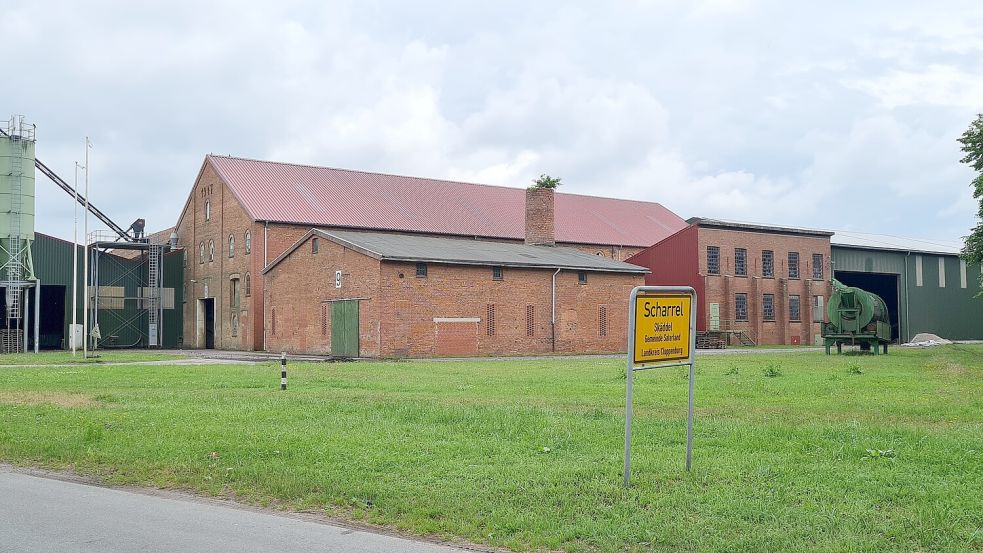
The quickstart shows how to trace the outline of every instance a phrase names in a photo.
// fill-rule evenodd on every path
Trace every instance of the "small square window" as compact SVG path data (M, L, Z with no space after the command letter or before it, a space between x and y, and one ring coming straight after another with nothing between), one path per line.
M492 276L493 280L497 280L499 281L503 280L503 267L499 266L493 266L492 269Z
M587 283L587 272L585 271L579 271L578 274L578 283L582 285L588 284Z
M319 250L319 240L317 237L313 237L311 242L312 254L318 254Z
M427 263L416 263L416 277L421 278L426 278L428 273Z

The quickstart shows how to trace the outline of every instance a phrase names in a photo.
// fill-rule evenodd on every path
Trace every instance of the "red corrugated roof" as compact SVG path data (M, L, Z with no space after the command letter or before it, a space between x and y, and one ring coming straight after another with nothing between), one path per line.
M402 176L210 155L206 157L254 220L294 223L316 226L357 228L516 239L524 239L525 189ZM685 227L685 221L658 203L558 193L555 200L555 229L557 242L647 247Z

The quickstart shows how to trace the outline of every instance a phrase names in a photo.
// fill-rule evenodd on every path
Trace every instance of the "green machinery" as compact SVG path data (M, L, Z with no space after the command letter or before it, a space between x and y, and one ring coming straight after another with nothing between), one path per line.
M832 345L836 345L838 353L842 352L842 344L859 344L862 350L868 351L872 349L877 355L882 345L885 355L892 336L888 310L883 299L877 295L858 288L847 286L834 279L832 283L833 291L828 303L827 311L829 322L823 324L822 331L827 355Z

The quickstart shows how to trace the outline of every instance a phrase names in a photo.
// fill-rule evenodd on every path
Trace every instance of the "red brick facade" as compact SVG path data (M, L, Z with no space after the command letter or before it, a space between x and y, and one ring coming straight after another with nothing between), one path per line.
M214 348L230 350L276 350L283 341L279 338L271 342L272 311L265 306L267 281L262 269L311 230L309 225L254 221L206 159L176 226L179 247L185 250L183 314L183 347L205 348L205 312L210 300L214 310ZM482 299L469 307L468 313L481 312L480 305L493 304L502 324L521 319L522 338L508 345L503 338L489 337L485 329L477 328L477 347L482 351L505 353L545 353L553 350L542 324L549 326L548 297L514 307L509 304L510 286L522 287L523 278L491 283L471 292ZM434 324L431 320L425 333L419 323L393 322L405 331L405 344L394 343L389 353L380 350L379 328L365 330L365 356L398 355L403 351L415 356L435 355ZM587 317L578 311L578 317L558 311L557 321L566 321L567 334L557 334L557 345L572 351L611 351L625 347L610 340L598 340L580 332L582 347L576 348L571 341L577 328L597 327L597 316ZM534 220L541 222L537 238L548 242L553 236L552 190L536 190L531 196ZM376 290L389 290L399 305L416 305L430 301L426 291L407 287L406 283L384 281L386 272L378 268ZM642 249L613 245L569 244L581 251L623 261ZM301 267L298 279L305 279L317 291L322 284L330 289L323 294L323 300L334 297L334 274L308 273ZM319 319L311 323L316 333L297 327L304 334L289 345L292 350L317 350L305 344L315 344L322 327ZM537 328L531 338L524 335L527 304L531 305ZM457 323L441 323L442 337L462 332ZM610 276L592 275L587 289L599 289ZM368 295L359 305L363 315L378 307ZM561 273L557 281L576 284L576 274ZM625 317L622 308L608 310L608 317ZM455 274L452 266L444 266L437 273ZM432 311L431 318L459 317ZM278 313L277 317L285 321L293 319L289 313ZM530 271L537 281L542 281L541 271ZM230 257L230 236L234 242L234 252ZM382 321L381 314L374 314L371 320ZM424 294L419 299L412 296L417 292ZM452 276L468 281L469 277ZM421 332L430 337L422 340Z
M825 317L825 304L830 294L831 252L829 236L796 233L791 231L742 230L693 225L696 230L695 245L692 230L686 229L633 257L627 261L654 269L647 279L649 285L689 285L701 292L701 309L698 317L698 330L709 329L715 304L719 313L719 328L726 330L742 330L758 344L814 344L821 331L821 322ZM717 272L709 271L708 250L711 246L718 248ZM765 250L772 252L773 259L771 276L764 275L763 259ZM660 269L660 263L697 269L672 274ZM789 274L789 252L798 254L798 276ZM737 248L746 251L743 275L737 269ZM799 318L792 319L792 301L797 295L799 304ZM765 317L765 295L772 298L772 316ZM746 295L746 309L738 313L738 294ZM814 274L814 255L821 256L821 271ZM819 300L823 307L822 311L813 308Z
M331 354L331 309L322 307L335 300L357 299L359 303L359 354L364 357L414 357L603 352L625 351L627 326L626 304L631 288L642 283L642 275L588 272L586 284L580 284L577 271L561 271L557 276L557 319L554 351L551 299L552 270L504 267L501 281L493 279L492 267L440 264L428 264L426 278L416 277L416 263L380 261L321 238L315 255L309 238L267 273L266 319L276 319L276 332L267 334L268 350ZM335 271L342 271L342 288L335 288Z

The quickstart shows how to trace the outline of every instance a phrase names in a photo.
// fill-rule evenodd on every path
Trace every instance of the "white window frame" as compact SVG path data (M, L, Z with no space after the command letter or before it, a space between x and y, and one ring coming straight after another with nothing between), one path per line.
M945 260L944 256L938 256L938 268L939 288L945 288L946 284L945 265Z
M923 287L923 261L921 255L915 255L915 273L916 287Z
M965 259L960 259L960 287L963 289L967 288L967 263Z

